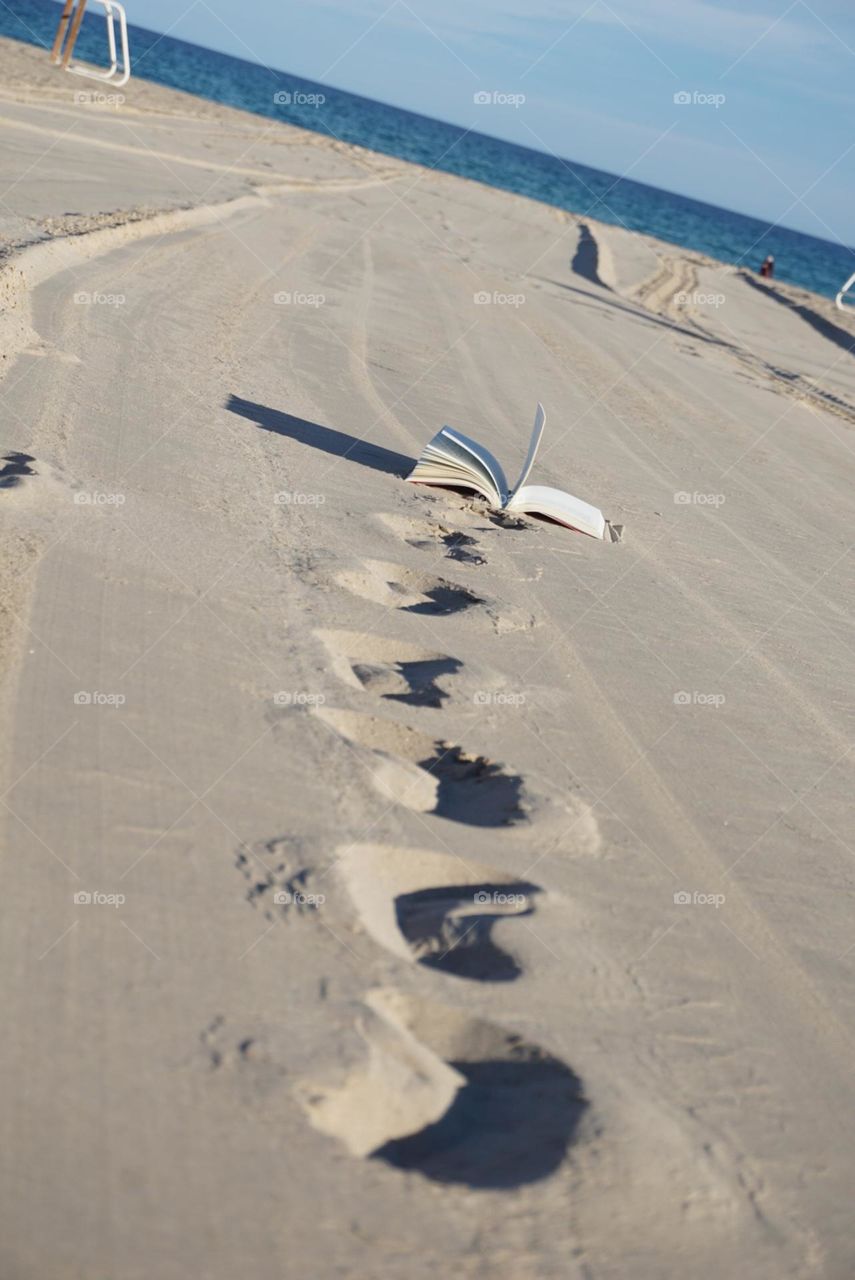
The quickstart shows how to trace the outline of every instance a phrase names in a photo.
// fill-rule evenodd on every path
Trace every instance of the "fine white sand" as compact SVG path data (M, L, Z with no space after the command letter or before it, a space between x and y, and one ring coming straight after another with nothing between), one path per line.
M254 1280L460 1276L545 1280L849 1278L853 1272L855 928L852 906L852 509L855 327L828 302L630 233L133 80L119 108L72 101L87 84L48 70L43 52L0 41L3 339L0 606L4 876L0 1273L11 1280ZM467 497L404 485L400 476L443 422L467 431L516 471L538 397L549 415L534 480L569 489L627 528L623 543L600 543L541 521L503 526Z

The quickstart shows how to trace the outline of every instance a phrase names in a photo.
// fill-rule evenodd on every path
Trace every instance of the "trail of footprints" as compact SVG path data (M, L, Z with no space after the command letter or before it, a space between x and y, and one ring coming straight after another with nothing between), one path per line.
M366 1060L342 1081L303 1081L296 1092L313 1126L343 1143L355 1156L370 1157L439 1182L503 1189L546 1177L560 1165L587 1105L580 1082L567 1065L500 1026L391 988L368 992L358 1029L366 1045ZM534 914L542 890L536 884L450 854L378 844L356 844L337 850L336 869L366 933L393 956L436 973L469 982L510 983L523 972L517 958L492 938L496 921ZM403 723L376 715L322 706L313 711L339 738L364 755L376 790L389 801L464 824L497 828L527 819L524 780L498 764ZM445 653L345 630L322 630L317 634L341 683L379 700L438 710L451 698L461 662ZM439 616L486 605L470 588L379 559L337 575L338 585L387 610ZM257 856L241 851L237 865L249 883L247 897L272 919L284 899L298 898L308 883L298 855L273 841ZM438 526L429 538L415 535L415 522L388 515L380 521L416 548L446 545L448 557L473 564L485 563L475 538Z

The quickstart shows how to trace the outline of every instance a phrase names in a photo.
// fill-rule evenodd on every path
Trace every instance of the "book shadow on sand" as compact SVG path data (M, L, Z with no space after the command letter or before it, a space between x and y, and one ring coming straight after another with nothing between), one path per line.
M231 394L226 403L227 410L250 421L259 428L294 440L332 455L383 473L404 477L412 470L415 462L414 458L358 438L340 430L318 424Z

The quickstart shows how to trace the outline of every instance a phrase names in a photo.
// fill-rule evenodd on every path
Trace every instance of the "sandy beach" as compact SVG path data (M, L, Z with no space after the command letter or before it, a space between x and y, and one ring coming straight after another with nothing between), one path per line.
M115 106L49 69L41 51L2 39L0 570L0 823L3 851L2 1280L207 1280L495 1278L505 1280L850 1279L855 1263L851 1202L855 1134L855 937L852 829L854 323L829 301L643 236L133 79ZM486 444L513 474L522 463L537 399L549 415L536 478L598 505L624 538L603 543L541 520L502 521L471 497L402 482L427 440L447 422Z

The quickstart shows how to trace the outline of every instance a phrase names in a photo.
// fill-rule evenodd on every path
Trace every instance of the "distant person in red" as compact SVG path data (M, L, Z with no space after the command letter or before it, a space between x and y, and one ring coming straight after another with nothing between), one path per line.
M762 263L759 269L759 274L763 277L772 277L774 274L774 269L775 261L773 255L769 254Z

